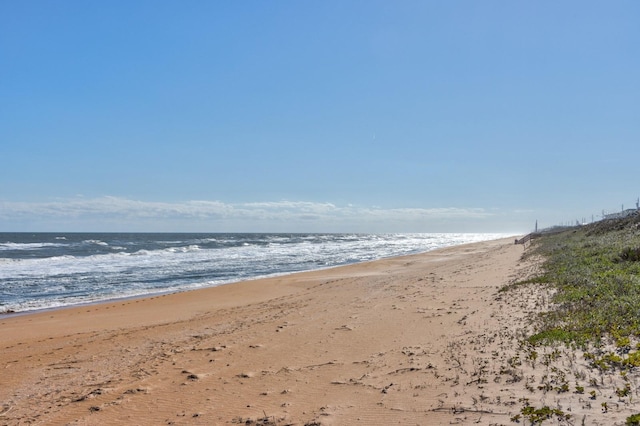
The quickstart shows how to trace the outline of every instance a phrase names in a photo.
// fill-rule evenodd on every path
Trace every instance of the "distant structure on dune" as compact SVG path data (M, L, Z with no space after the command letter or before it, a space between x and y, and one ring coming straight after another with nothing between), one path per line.
M575 223L567 222L563 224L539 229L538 220L535 221L535 226L534 231L520 239L515 240L515 244L524 244L532 239L544 234L557 233L569 229L582 226L587 224L585 219L583 217L582 221L576 220ZM640 215L640 196L636 202L635 208L629 209L625 209L623 204L621 207L621 211L613 213L607 214L603 209L600 221L596 221L594 216L592 214L592 223L614 219L622 219L636 215Z
M625 210L623 205L621 211L616 213L606 214L605 214L603 210L603 219L618 219L627 217L637 213L640 209L640 197L636 202L636 208L634 209L627 209Z

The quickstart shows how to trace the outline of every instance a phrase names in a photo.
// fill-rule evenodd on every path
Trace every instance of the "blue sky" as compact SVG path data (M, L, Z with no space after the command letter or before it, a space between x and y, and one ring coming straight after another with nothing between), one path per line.
M640 3L636 1L299 1L2 1L0 7L0 231L75 231L454 232L528 232L536 222L548 226L632 207L640 193L637 174L640 145Z

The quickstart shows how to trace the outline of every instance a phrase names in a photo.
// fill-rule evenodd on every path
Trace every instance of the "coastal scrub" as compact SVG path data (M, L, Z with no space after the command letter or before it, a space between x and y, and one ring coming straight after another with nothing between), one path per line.
M527 282L543 283L555 287L556 291L553 298L553 309L541 315L541 325L538 331L529 337L529 342L533 344L556 342L572 343L581 346L588 344L600 345L604 340L613 341L620 352L629 353L633 348L632 341L637 342L640 335L640 214L624 219L604 221L536 239L524 257L541 256L544 260L541 273ZM634 353L626 361L634 365L638 364L639 356Z

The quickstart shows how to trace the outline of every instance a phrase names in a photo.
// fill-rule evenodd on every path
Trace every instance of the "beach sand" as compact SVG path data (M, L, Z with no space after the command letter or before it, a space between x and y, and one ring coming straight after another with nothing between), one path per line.
M616 404L603 413L599 401L590 402L587 375L584 395L573 392L576 379L571 376L571 392L536 390L553 364L581 371L574 354L564 350L544 367L541 363L545 355L541 349L537 366L526 362L526 351L517 343L530 329L530 316L548 305L549 293L526 286L507 294L497 289L531 273L535 263L521 261L523 250L511 238L452 247L420 254L181 293L0 318L0 425L44 424L101 425L119 424L182 425L248 424L335 425L365 424L369 425L512 424L511 418L521 412L527 397L531 406L561 407L577 425L586 416L587 424L613 424L629 415L632 406Z

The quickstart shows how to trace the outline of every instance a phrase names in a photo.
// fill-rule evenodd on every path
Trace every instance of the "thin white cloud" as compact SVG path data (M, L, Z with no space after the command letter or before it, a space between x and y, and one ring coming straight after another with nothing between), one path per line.
M299 201L280 201L239 203L199 200L180 202L150 202L110 196L95 198L63 199L45 202L0 202L0 225L13 223L50 224L81 224L97 226L106 223L112 224L123 223L128 228L147 228L152 226L179 231L189 224L194 228L198 226L216 230L244 230L252 228L260 228L266 231L273 229L285 229L287 225L294 231L307 226L311 230L328 229L364 228L365 223L377 229L385 224L397 228L404 224L413 226L435 220L483 220L495 214L481 208L404 208L386 209L379 207L365 207L349 204L341 206L330 203Z

